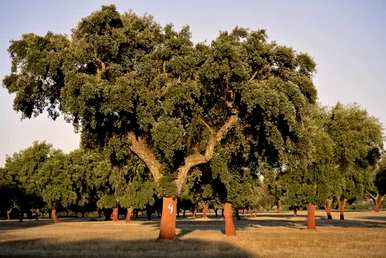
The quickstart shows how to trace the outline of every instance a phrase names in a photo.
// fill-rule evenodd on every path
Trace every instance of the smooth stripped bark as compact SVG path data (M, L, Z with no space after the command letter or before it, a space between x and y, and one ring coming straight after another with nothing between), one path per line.
M162 212L160 224L160 228L159 239L166 239L171 240L175 239L176 235L176 207L177 203L176 198L170 197L163 197Z
M307 228L310 229L316 229L315 216L315 204L309 203L307 209Z
M234 236L236 235L235 224L234 226L233 215L232 204L227 202L225 203L224 204L224 234L227 236Z
M347 203L347 199L345 198L341 198L339 202L339 208L340 216L340 220L344 220L345 219L344 217L344 213Z
M127 208L127 212L126 217L125 219L126 223L130 223L131 222L131 218L132 210L131 208Z
M331 199L327 199L325 202L325 209L327 217L327 219L331 220L333 219L332 216L331 212L332 210L332 201Z

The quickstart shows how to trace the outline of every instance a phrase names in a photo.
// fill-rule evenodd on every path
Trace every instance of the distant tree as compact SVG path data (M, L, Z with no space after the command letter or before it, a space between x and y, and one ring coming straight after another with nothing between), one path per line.
M371 187L373 179L372 175L383 147L382 132L382 127L379 121L375 118L369 115L366 110L362 109L357 105L345 106L339 103L330 110L328 119L325 125L326 130L334 142L335 148L334 155L336 158L336 162L340 176L337 179L340 186L339 206L340 208L340 219L344 219L344 210L348 199L351 202L357 198L365 195Z
M374 209L377 213L381 210L383 198L386 193L386 155L383 155L382 159L380 161L376 170L376 176L375 174L374 184L376 188L377 192L377 196L373 198L375 206L374 205Z
M39 211L44 205L42 194L43 188L40 182L41 179L39 175L39 171L43 165L55 151L52 146L43 142L34 142L31 146L7 158L4 166L5 176L11 180L11 185L12 193L11 201L14 208L19 211L21 221L25 213L30 213L33 208L37 216Z
M42 195L43 199L51 209L51 217L55 223L60 221L57 215L57 207L67 207L75 203L77 199L77 195L76 190L73 186L73 182L69 170L72 165L67 158L65 154L60 151L55 151L57 152L52 153L49 158L45 161L39 169L37 175L39 179L40 188L42 189Z
M288 205L294 207L307 207L308 213L308 228L313 229L316 227L315 222L315 210L316 206L323 206L328 199L336 194L340 190L336 182L337 173L334 156L334 143L325 131L323 127L323 114L317 108L308 110L311 111L305 120L304 118L304 126L300 138L300 144L287 155L286 170L282 172L281 182L284 183L285 190L285 200Z
M24 117L30 117L46 110L53 119L62 111L81 132L82 146L90 148L106 146L112 136L117 136L126 139L130 150L146 165L164 199L159 238L175 238L176 196L180 196L192 168L208 162L216 155L216 147L232 141L235 132L243 136L252 164L259 156L268 157L273 164L287 143L296 141L306 104L316 102L316 92L311 79L316 64L306 55L268 41L264 31L249 31L238 27L229 33L224 31L209 45L192 43L188 26L176 32L171 25L160 27L150 16L139 17L132 13L119 14L113 6L106 6L81 20L70 37L49 33L44 36L25 34L20 40L12 41L9 51L12 59L12 73L4 78L4 84L10 93L15 93L14 109L22 112Z
M101 163L106 162L104 158L101 154L96 151L87 151L82 149L78 149L68 154L66 158L68 163L67 172L71 179L72 188L76 194L76 198L69 208L75 211L80 212L83 218L86 212L91 212L96 210L97 206L96 204L98 200L98 193L97 195L98 186L101 182L96 181L97 170Z
M1 195L0 204L0 216L1 216L9 220L10 219L10 215L12 211L18 208L17 202L18 204L19 202L19 195L20 189L18 188L16 183L12 177L7 171L5 168L0 168L0 197Z

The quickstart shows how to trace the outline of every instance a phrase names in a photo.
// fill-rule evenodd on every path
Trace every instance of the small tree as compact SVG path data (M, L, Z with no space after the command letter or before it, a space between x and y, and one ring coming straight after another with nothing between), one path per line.
M51 209L51 217L55 223L59 221L57 214L57 207L67 207L76 202L77 197L77 193L73 187L73 183L71 179L71 175L68 171L72 164L68 162L67 156L60 151L56 151L47 159L38 171L39 183L42 190L42 195L43 199Z
M5 174L11 181L11 185L12 199L12 207L19 211L21 221L25 213L28 212L32 209L34 209L37 217L39 211L44 205L41 192L42 193L43 189L40 180L39 171L44 164L55 151L52 146L43 142L34 142L31 146L17 153L14 153L11 157L7 157L4 168Z
M334 183L336 179L337 172L335 167L334 150L334 144L330 137L323 129L320 110L315 109L311 109L308 118L304 120L304 125L300 139L300 144L289 153L285 170L280 181L285 182L286 193L285 194L287 204L294 207L303 207L308 206L308 217L307 224L309 229L315 229L315 207L324 205L326 200L337 192L338 188Z
M379 121L375 118L371 116L357 105L346 106L339 103L333 107L329 113L329 117L325 126L328 133L333 140L335 145L335 149L334 154L339 173L338 182L340 189L339 205L340 209L340 219L344 219L344 211L347 199L351 202L357 198L365 195L371 187L373 178L372 176L375 165L380 157L383 146L382 137L382 127Z
M374 180L374 184L377 190L377 196L373 197L374 203L374 211L378 212L381 210L383 198L386 193L386 156L384 155L382 159L380 161L378 165L378 167L376 171L376 175Z

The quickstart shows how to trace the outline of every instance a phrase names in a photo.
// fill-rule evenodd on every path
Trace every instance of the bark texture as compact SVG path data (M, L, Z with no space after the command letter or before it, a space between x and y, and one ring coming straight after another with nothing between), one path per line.
M175 239L176 235L176 198L170 197L163 197L162 213L161 217L160 228L159 239L166 239L170 240Z
M376 198L374 198L375 205L374 206L374 210L375 212L379 212L381 210L382 206L383 196L382 196L379 194L377 194Z
M206 201L203 205L203 218L207 219L208 218L208 214L209 206L207 202Z
M112 215L112 221L119 221L119 212L118 207L114 207L116 208L113 208Z
M332 210L332 200L328 199L325 202L325 209L327 217L328 220L332 220L333 219L332 216L331 212Z
M57 212L55 207L52 207L51 212L51 219L52 219L54 223L59 223L60 221L57 215Z
M236 234L235 226L234 225L232 207L231 203L224 203L224 224L225 222L224 228L224 232L226 236L235 236Z
M310 229L316 229L315 216L315 205L311 203L309 203L307 209L307 228Z
M346 207L347 201L347 199L343 198L341 198L339 202L339 208L340 216L340 220L344 220L345 219L344 216L344 212Z
M126 223L130 223L131 222L131 218L132 210L131 208L127 208L127 212L125 220Z

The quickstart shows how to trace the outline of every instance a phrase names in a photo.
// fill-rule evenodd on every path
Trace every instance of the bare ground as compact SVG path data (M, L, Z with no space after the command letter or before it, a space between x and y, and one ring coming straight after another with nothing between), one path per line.
M177 240L172 241L162 240L157 240L158 234L159 221L133 221L129 224L122 222L83 221L65 220L58 224L53 224L48 220L24 222L20 223L15 221L8 222L0 220L0 257L386 257L386 211L378 213L372 212L347 212L345 221L334 220L330 221L323 218L324 213L319 210L317 220L318 230L307 230L305 224L305 212L300 212L298 216L294 217L289 213L260 213L253 217L245 217L236 223L238 231L236 237L225 237L221 231L223 227L222 219L181 219L177 221L178 233ZM336 212L333 216L338 217Z

